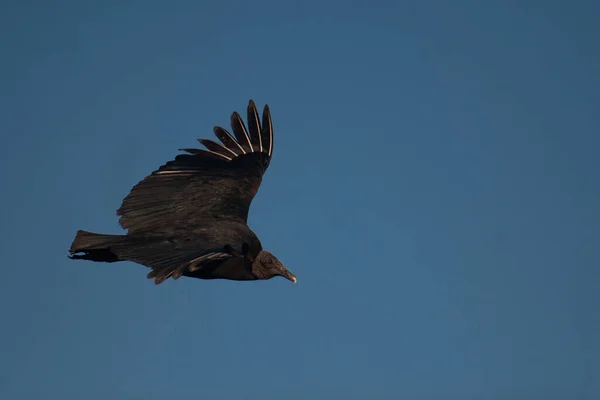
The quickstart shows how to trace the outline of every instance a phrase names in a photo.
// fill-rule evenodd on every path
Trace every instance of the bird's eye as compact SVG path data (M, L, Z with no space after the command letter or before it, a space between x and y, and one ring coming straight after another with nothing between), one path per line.
M269 259L268 262L268 264L272 264L272 259Z

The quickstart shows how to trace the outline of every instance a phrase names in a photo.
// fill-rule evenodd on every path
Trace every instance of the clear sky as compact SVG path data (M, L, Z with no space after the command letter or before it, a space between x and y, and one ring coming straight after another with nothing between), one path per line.
M2 1L0 15L0 142L2 278L0 282L0 399L600 399L600 72L600 1L172 1ZM67 260L67 251L77 229L120 234L116 211L132 185L200 137L212 138L213 125L227 125L232 110L244 112L249 98L271 107L275 129L275 155L251 208L249 225L298 278L297 286L281 278L265 282L204 281L186 278L155 286L144 267L133 263L99 264Z

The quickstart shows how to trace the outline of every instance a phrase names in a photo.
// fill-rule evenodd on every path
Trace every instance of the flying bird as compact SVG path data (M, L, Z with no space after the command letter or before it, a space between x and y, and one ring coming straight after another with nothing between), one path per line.
M79 230L69 250L71 259L86 260L109 263L123 261L138 263L151 269L147 276L159 284L169 278L177 279L183 276L202 279L224 279L240 281L267 280L279 275L295 283L297 278L271 253L264 249L258 237L247 225L249 207L260 186L273 154L273 126L269 106L264 106L261 123L255 103L250 99L247 109L247 128L238 112L233 112L230 119L232 134L222 127L214 126L214 133L221 143L207 139L197 139L206 149L179 149L189 154L181 154L158 168L132 188L117 211L120 226L128 232L123 235L100 234Z

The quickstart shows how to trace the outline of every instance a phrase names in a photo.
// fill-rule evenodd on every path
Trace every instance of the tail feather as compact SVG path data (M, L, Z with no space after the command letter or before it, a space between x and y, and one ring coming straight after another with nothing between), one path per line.
M126 237L122 235L116 235L100 234L79 230L77 233L69 251L71 259L80 259L103 262L113 262L120 261L118 255L111 251L111 246L122 244ZM82 254L75 254L77 253L84 253Z

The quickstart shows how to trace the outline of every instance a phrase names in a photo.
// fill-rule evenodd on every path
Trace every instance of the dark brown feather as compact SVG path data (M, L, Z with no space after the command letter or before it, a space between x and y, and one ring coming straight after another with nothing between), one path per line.
M200 143L204 145L209 151L219 154L224 157L230 160L236 157L237 153L220 144L208 139L197 139Z
M256 107L255 103L251 100L250 101L247 110L248 127L249 131L250 138L254 149L254 151L260 152L264 151L263 149L261 137L261 129L259 117Z
M238 112L233 112L230 119L231 126L238 143L240 144L246 153L254 151L252 147L251 141L243 121L241 117Z
M244 150L242 148L229 132L225 129L219 126L215 126L213 130L217 138L229 149L239 155L244 154Z
M273 152L273 127L271 115L268 105L265 105L263 112L262 119L262 127L261 134L263 146L269 157L270 158Z

